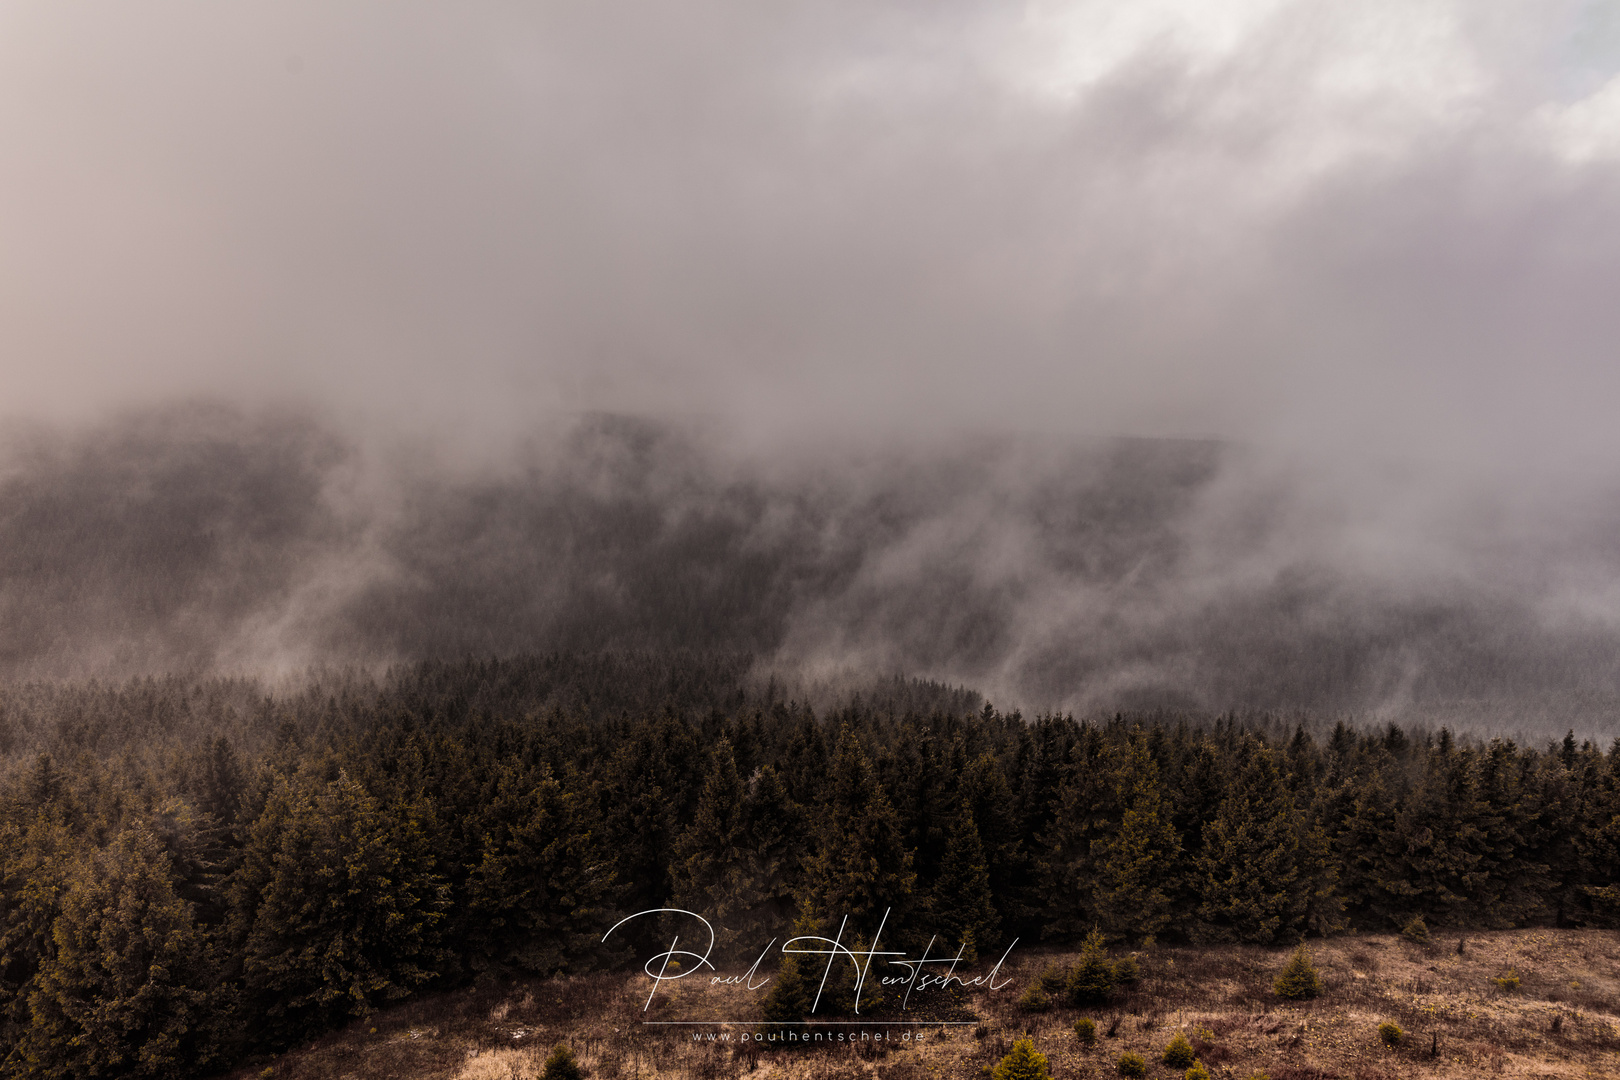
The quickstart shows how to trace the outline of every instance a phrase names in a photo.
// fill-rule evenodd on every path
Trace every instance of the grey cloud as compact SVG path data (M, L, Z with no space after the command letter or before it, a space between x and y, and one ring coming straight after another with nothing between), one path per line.
M421 658L579 650L691 650L750 655L762 675L844 686L902 671L981 688L1003 703L1095 713L1122 708L1263 709L1533 731L1568 725L1608 737L1620 712L1619 498L1596 507L1553 500L1504 527L1499 503L1426 503L1427 481L1361 475L1322 488L1323 475L1216 441L965 438L933 454L838 447L746 464L710 435L630 417L579 417L496 467L439 467L358 447L309 418L189 406L68 435L42 434L9 457L0 516L0 672L8 677L123 676L180 669L289 674L311 664L381 665ZM1359 485L1380 498L1346 498Z
M511 5L159 6L89 15L73 6L18 10L6 46L4 277L12 297L3 376L12 411L86 412L186 394L306 401L398 421L521 432L548 409L700 409L767 429L974 426L1273 439L1292 444L1367 430L1404 453L1501 453L1503 431L1531 431L1552 462L1611 450L1590 402L1612 395L1602 283L1613 267L1614 165L1565 161L1526 132L1538 104L1519 38L1554 34L1544 8L1507 4L1425 35L1439 4L1404 8L1422 55L1407 57L1396 8L1281 5L1223 52L1145 33L1072 95L1041 95L1018 81L1042 62L1043 36L995 5ZM1443 80L1462 55L1483 85L1461 91ZM1345 96L1331 80L1374 87Z

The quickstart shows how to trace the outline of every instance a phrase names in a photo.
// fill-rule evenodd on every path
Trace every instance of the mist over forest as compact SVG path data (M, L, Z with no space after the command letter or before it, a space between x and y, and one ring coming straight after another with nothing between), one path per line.
M755 683L774 677L834 695L901 674L966 686L1007 707L1092 714L1163 709L1205 714L1248 710L1542 734L1573 728L1607 743L1620 717L1620 629L1602 605L1620 578L1612 499L1514 509L1501 501L1434 505L1434 488L1387 475L1357 496L1239 443L1181 439L1067 439L979 435L752 454L692 422L596 413L565 419L505 455L468 462L350 437L314 414L190 404L133 412L79 428L36 426L7 446L0 475L0 673L9 682L191 673L283 679L316 665L380 671L389 664L538 653L677 650L745 656Z
M283 1077L284 1052L426 995L628 970L662 932L650 920L615 946L602 935L626 916L680 905L744 939L881 926L983 955L1003 940L1089 950L1057 984L1070 999L1103 947L1284 947L1347 930L1412 939L1522 927L1608 933L1620 924L1620 227L1620 3L1615 0L1027 0L743 2L81 4L0 4L0 1075L188 1080L230 1067ZM1620 1019L1620 984L1535 999L1532 1040L1565 1059L1582 1029ZM782 953L760 1022L806 1023L794 955ZM1496 1069L1520 1037L1469 999L1480 1050L1457 1068ZM1230 1017L1276 1004L1189 965ZM1428 1031L1430 1009L1386 968L1390 991ZM1161 995L1146 1023L1199 1019ZM1294 1063L1307 1035L1267 1026ZM1552 985L1527 969L1524 1001Z
M107 679L173 671L278 679L324 664L380 671L419 659L678 648L748 656L755 674L844 689L900 674L962 686L1024 711L1254 710L1611 738L1620 712L1620 442L1614 437L1620 202L1620 21L1598 0L1485 6L1433 0L983 4L716 4L706 15L633 0L611 5L392 5L386 14L291 4L80 12L55 5L17 10L0 33L0 480L0 679Z

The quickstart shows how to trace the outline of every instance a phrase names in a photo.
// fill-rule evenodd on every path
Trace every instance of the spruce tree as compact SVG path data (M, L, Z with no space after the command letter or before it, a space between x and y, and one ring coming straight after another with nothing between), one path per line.
M911 852L903 846L899 821L853 729L846 725L841 731L833 759L818 846L806 869L804 909L824 932L836 928L847 915L851 927L874 933L888 911L886 941L903 930L915 883Z
M793 915L796 895L803 877L803 860L801 854L804 831L802 810L792 801L776 767L767 764L758 768L750 780L744 810L755 893L756 905L742 916L738 929L739 937L752 948L776 935Z
M251 828L243 865L232 885L245 982L251 1005L264 1020L258 1028L267 1046L284 1046L383 1003L401 998L435 975L440 958L437 927L448 904L446 889L407 806L390 814L356 782L343 774L325 783L307 775L278 782L265 810Z
M1001 922L1001 931L1016 934L1032 917L1030 862L1019 819L1018 800L1001 764L993 754L985 752L970 761L962 778L962 796L969 808L984 851L991 889L991 903Z
M1171 812L1159 786L1158 767L1139 738L1134 738L1116 753L1113 768L1114 804L1123 810L1118 825L1091 843L1095 876L1092 883L1092 907L1101 928L1110 936L1149 939L1164 930L1171 918L1171 897L1166 886L1181 848L1170 820Z
M27 824L0 823L0 1073L19 1068L20 1045L33 1023L28 1000L37 989L40 972L54 961L57 949L54 931L73 866L81 856L80 847L67 828L45 812L37 812Z
M597 824L590 801L567 789L544 768L531 772L508 767L502 770L489 811L478 862L471 868L467 889L470 918L464 947L475 970L510 965L538 974L552 975L593 954L600 937L613 878L612 865L596 844Z
M232 829L212 813L201 812L179 799L170 799L158 808L151 821L152 830L172 862L176 888L181 898L190 903L199 922L211 927L224 923L229 915L227 888L229 878L239 861L240 850Z
M546 1058L541 1075L541 1080L583 1080L585 1073L579 1066L571 1048L565 1044L558 1044Z
M991 1074L991 1080L1050 1080L1049 1060L1036 1050L1032 1039L1023 1038L1016 1041L1010 1051L997 1065Z
M1292 1000L1313 999L1323 991L1323 984L1316 970L1312 957L1306 948L1302 945L1295 950L1288 963L1274 981L1273 988L1277 996Z
M189 905L177 895L167 854L149 828L138 824L122 831L107 848L84 859L71 875L54 930L56 952L43 966L28 1000L31 1022L21 1052L42 1075L72 1077L180 1077L210 1062L215 1048L207 1037L213 1008L214 1020L228 1013L228 1002L210 998L214 979L208 946Z
M1070 971L1066 981L1066 992L1071 1005L1077 1006L1105 1004L1112 995L1114 983L1114 966L1109 960L1104 936L1099 929L1094 928L1084 941L1079 958Z
M1195 1051L1183 1032L1178 1031L1166 1046L1161 1055L1161 1061L1168 1066L1185 1069L1191 1065L1195 1059Z
M618 908L628 913L665 907L671 892L669 856L682 823L690 819L690 809L699 791L686 778L705 774L701 749L688 725L668 713L658 719L639 722L623 735L607 766L600 791L602 825L600 850L612 856ZM657 945L661 932L655 920L641 919L622 930L637 953L646 953Z
M761 1003L761 1010L765 1028L781 1031L799 1023L809 1013L819 977L814 983L807 978L804 964L805 958L790 953L784 954L772 983Z
M964 954L964 964L977 960L977 948L993 948L999 942L999 919L992 904L989 871L971 810L965 804L951 823L944 857L934 889L933 929L954 946L966 943L973 955Z
M857 935L853 942L844 942L854 957L838 954L828 964L826 957L816 957L819 963L806 966L814 1011L821 1014L850 1015L869 1013L880 1006L884 998L881 982L884 960L880 957L873 958L862 955L870 948L865 935ZM819 987L821 1001L815 1002L816 992Z
M1473 817L1481 859L1469 890L1468 921L1475 926L1509 927L1552 916L1556 921L1573 905L1573 883L1580 875L1573 841L1575 830L1566 827L1577 812L1578 797L1565 761L1573 765L1578 757L1548 754L1537 768L1528 755L1519 753L1510 741L1493 740L1477 764L1477 802Z
M962 801L958 783L965 764L961 739L950 737L948 726L910 718L902 723L905 733L876 764L879 781L888 795L902 827L902 844L913 853L913 869L922 885L915 899L912 918L917 927L935 926L935 890L931 887L939 875L948 841L948 831Z
M1383 926L1401 926L1420 905L1414 901L1421 889L1407 881L1407 848L1404 830L1409 817L1398 803L1396 792L1380 771L1354 776L1346 783L1357 791L1336 830L1335 847L1344 853L1341 861L1346 901L1359 918Z
M1594 774L1584 798L1584 808L1576 838L1584 879L1579 890L1584 917L1596 925L1611 926L1620 925L1620 883L1620 855L1620 738L1616 738L1606 761L1600 754L1593 766Z
M1197 940L1266 943L1297 940L1310 928L1312 916L1333 901L1326 839L1299 808L1278 769L1275 753L1267 747L1250 745L1244 748L1245 763L1238 771L1214 821L1205 830L1204 849L1199 858L1201 902L1194 931Z
M715 962L733 959L738 950L763 945L753 939L755 932L763 928L762 908L767 904L764 858L750 827L747 791L737 771L731 743L722 736L712 752L709 773L697 803L693 823L679 836L671 871L674 887L671 904L700 914L711 923L716 935Z
M219 735L214 740L200 764L199 774L193 783L199 808L212 815L227 826L235 824L242 808L241 801L246 789L246 774L239 757L228 739Z
M1095 855L1104 850L1112 828L1115 791L1108 779L1101 743L1094 728L1083 727L1078 758L1067 771L1057 791L1051 821L1039 838L1037 866L1039 902L1046 936L1061 940L1075 940L1087 925L1095 925L1094 892L1099 878Z

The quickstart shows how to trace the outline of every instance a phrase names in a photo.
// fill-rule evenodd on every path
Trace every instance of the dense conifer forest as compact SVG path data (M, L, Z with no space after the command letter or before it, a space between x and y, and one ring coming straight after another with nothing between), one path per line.
M904 947L935 935L983 954L1012 942L1163 941L1287 943L1352 927L1614 925L1620 913L1620 749L1567 739L1538 747L1405 727L1326 726L1295 718L1155 713L1098 719L1004 714L968 690L899 678L812 707L736 654L606 653L421 664L385 675L322 671L276 692L252 681L207 677L10 685L0 690L0 1062L5 1075L37 1077L191 1076L287 1046L429 988L634 963L659 934L651 919L603 945L602 932L625 914L670 905L703 912L720 928L719 960L746 958L791 929L842 920L866 935L889 910L887 938Z

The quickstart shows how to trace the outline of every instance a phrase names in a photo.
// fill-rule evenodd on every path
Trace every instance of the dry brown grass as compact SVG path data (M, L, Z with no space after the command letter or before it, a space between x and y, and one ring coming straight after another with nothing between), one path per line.
M754 1017L759 995L741 988L681 986L642 1014L647 987L641 976L603 974L430 996L359 1023L271 1063L273 1080L527 1080L539 1076L545 1056L558 1041L570 1044L593 1080L768 1078L915 1080L980 1077L1025 1033L1051 1059L1054 1077L1112 1077L1120 1053L1133 1050L1150 1062L1149 1077L1167 1080L1182 1073L1157 1063L1163 1047L1178 1030L1186 1033L1213 1076L1241 1080L1263 1071L1273 1080L1377 1080L1505 1078L1620 1078L1620 932L1543 929L1470 934L1460 955L1455 934L1438 931L1426 946L1395 936L1348 935L1311 946L1327 989L1315 1002L1293 1003L1276 999L1269 985L1290 951L1252 947L1156 948L1141 954L1142 979L1108 1008L1028 1014L1016 1007L1019 993L1047 964L1070 959L1059 952L1016 951L1006 971L1015 981L997 993L974 992L963 1003L979 1021L975 1026L925 1028L924 1043L871 1043L782 1051L741 1044L735 1027L730 1041L692 1042L691 1029L644 1026L643 1018L731 1020ZM1097 1020L1098 1044L1088 1049L1071 1032L1080 1014ZM1407 1033L1398 1049L1384 1047L1376 1031L1382 1020L1394 1020ZM1518 991L1503 993L1491 980L1511 966L1523 979ZM231 1074L232 1080L262 1076L263 1062Z

